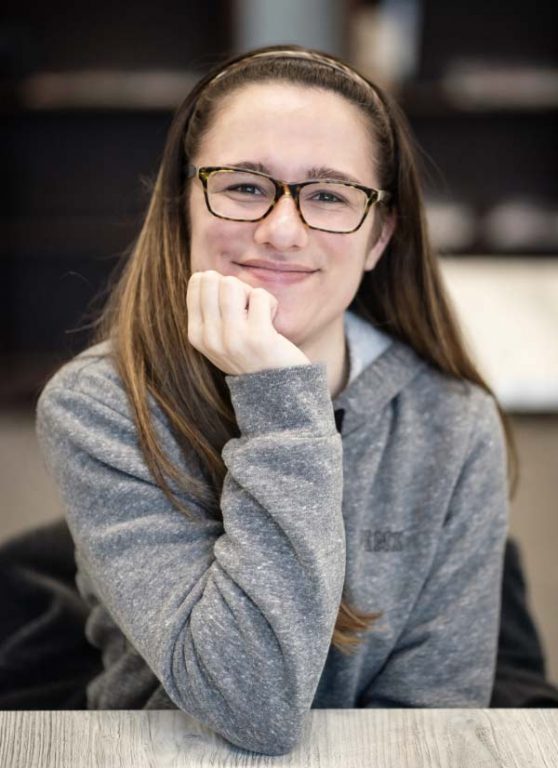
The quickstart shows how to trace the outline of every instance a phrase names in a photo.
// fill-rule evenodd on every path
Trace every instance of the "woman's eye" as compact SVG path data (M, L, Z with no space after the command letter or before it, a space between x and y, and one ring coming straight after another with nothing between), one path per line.
M260 188L254 185L248 184L235 184L237 185L232 185L227 188L227 191L231 192L244 194L249 195L259 195L264 194Z
M312 200L319 203L328 203L345 204L347 201L338 195L328 191L317 191L312 195Z

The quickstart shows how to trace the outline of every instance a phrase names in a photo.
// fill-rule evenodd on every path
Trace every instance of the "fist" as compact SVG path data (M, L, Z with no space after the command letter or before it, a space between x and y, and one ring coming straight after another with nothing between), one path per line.
M309 360L297 346L275 330L273 323L278 307L278 301L272 294L260 287L254 288L234 276L225 276L214 270L193 273L189 281L187 295L188 323L188 336L190 343L224 373L236 375L251 373L266 369L308 364Z

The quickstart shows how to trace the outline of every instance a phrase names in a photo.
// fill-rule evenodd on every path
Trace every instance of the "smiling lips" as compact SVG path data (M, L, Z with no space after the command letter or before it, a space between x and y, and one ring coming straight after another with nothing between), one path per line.
M239 263L239 266L246 267L252 267L265 270L284 273L310 273L316 271L309 267L299 264L274 262L257 259L253 259L245 262Z
M303 265L290 263L280 263L261 260L250 260L242 263L237 263L237 265L261 282L263 283L279 285L288 285L304 281L318 271Z

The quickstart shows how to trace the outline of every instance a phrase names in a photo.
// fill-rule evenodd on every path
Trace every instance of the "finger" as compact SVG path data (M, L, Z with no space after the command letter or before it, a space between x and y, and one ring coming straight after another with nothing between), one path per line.
M251 291L249 298L248 313L247 317L250 330L254 334L268 334L273 327L273 318L276 312L278 305L277 298L263 288L256 288Z
M221 277L220 273L213 270L209 270L200 273L201 280L200 293L200 304L202 319L205 324L217 321L220 321L219 294L219 284Z
M247 310L249 298L252 288L247 284L232 275L222 276L219 286L219 299L222 318L224 317L223 313L232 310L237 310L239 306L245 311Z
M243 327L246 321L248 301L251 288L233 276L226 276L221 279L219 286L219 301L224 338L232 331L237 331Z
M242 355L245 343L247 310L249 287L243 284L233 276L225 276L220 282L219 298L222 324L222 337L223 349L229 358L238 362L238 357Z
M187 301L187 309L189 313L195 314L196 311L199 311L200 287L200 273L193 273L190 277L188 281L186 301Z
M219 283L222 277L219 273L213 270L209 270L201 273L200 300L201 316L203 332L203 339L208 348L213 350L217 350L221 348L222 331L222 326L219 302Z

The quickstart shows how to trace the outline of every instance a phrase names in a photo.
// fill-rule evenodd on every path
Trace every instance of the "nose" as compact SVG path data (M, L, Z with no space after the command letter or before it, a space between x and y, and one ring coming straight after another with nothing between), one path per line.
M304 247L308 241L308 228L301 218L294 200L286 191L279 199L274 207L268 215L258 223L254 235L255 241L259 244L267 244L280 251L297 250Z

